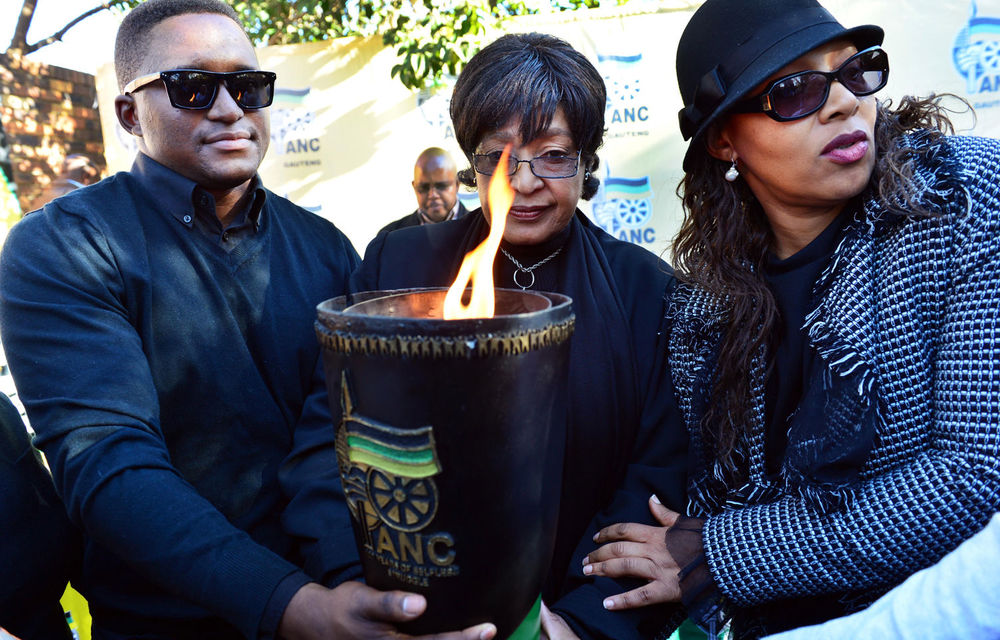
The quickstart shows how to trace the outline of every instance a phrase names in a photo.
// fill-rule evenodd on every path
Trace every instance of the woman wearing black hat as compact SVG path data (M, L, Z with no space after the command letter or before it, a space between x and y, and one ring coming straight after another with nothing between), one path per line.
M706 623L730 613L735 637L752 637L821 620L864 606L911 573L930 565L986 524L1000 505L1000 193L1000 142L947 135L952 128L937 100L904 98L895 110L872 96L887 82L888 64L879 27L844 28L814 0L709 0L694 14L678 45L677 74L685 106L680 115L681 131L691 142L684 160L684 222L673 247L680 284L674 301L668 359L692 444L688 518L650 501L651 511L668 530L636 524L605 529L596 537L601 547L585 559L585 574L648 579L649 584L605 601L612 610L681 599L691 616Z

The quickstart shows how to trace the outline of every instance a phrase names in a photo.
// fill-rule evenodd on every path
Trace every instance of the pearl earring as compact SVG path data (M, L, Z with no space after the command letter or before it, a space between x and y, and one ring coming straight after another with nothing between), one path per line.
M726 181L730 182L734 182L739 176L739 172L737 168L735 159L733 159L730 168L725 172L724 177Z

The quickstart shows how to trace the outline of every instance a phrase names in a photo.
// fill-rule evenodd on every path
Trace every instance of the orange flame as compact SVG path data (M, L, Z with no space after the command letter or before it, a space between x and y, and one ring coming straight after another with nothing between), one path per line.
M507 175L508 159L511 148L509 144L504 150L491 179L488 190L488 206L491 218L491 224L488 237L478 246L466 255L455 280L445 297L443 315L445 320L473 318L493 318L495 305L493 278L493 264L505 229L507 214L514 200L514 192L510 185ZM461 302L467 286L472 286L471 295L468 304Z

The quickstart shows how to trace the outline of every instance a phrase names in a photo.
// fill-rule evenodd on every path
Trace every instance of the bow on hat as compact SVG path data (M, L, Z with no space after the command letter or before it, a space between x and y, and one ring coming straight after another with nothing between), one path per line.
M691 104L681 109L678 114L680 127L684 141L690 139L696 132L701 122L716 109L726 95L726 85L719 72L719 66L717 65L702 76L694 92Z

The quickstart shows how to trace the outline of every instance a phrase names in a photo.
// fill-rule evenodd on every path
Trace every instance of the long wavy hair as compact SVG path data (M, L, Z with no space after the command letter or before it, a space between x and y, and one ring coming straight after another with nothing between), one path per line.
M751 395L751 373L755 359L774 334L779 318L776 302L761 272L774 237L764 211L744 181L729 183L723 177L728 164L711 156L702 142L691 158L692 164L676 190L684 209L684 219L672 247L674 266L679 279L712 292L721 301L725 329L720 346L712 386L700 428L709 453L730 473L737 473L737 448L749 422L753 399ZM901 202L907 215L936 215L918 205L919 187L912 182L914 164L921 153L905 142L904 134L921 130L932 140L955 131L947 113L957 111L941 105L943 97L955 98L971 109L961 97L944 93L923 98L904 97L895 109L889 101L878 103L875 135L877 161L866 191L899 211Z

